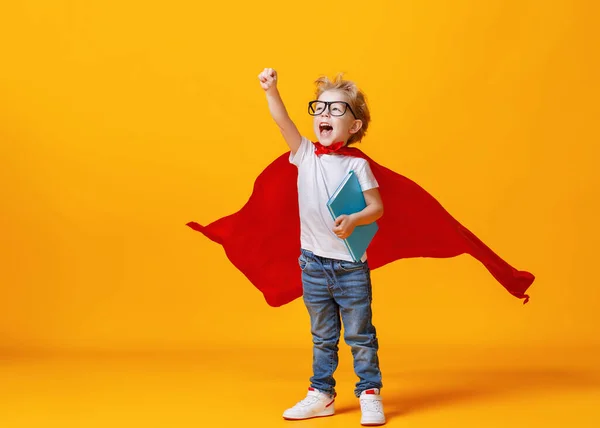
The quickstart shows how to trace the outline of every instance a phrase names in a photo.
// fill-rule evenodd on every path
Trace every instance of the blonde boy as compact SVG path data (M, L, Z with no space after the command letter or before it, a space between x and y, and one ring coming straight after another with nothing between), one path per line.
M301 245L299 263L302 273L303 298L310 316L313 345L313 374L307 396L282 414L285 419L295 420L334 415L335 383L333 376L338 364L338 346L342 323L345 342L351 347L355 372L359 379L354 392L359 399L362 413L361 421L362 425L380 425L386 423L380 393L382 386L378 355L378 342L375 328L372 323L370 271L366 253L358 263L353 261L343 241L357 226L371 223L383 216L383 205L378 189L378 184L366 160L358 157L344 155L344 147L360 141L367 131L370 115L364 95L353 82L337 77L333 82L326 78L317 79L316 99L309 103L309 113L314 117L313 125L318 141L314 143L302 136L288 114L277 88L277 73L271 68L265 68L258 76L261 86L265 91L270 112L290 149L290 162L298 167L298 197L301 228ZM332 193L351 169L357 174L366 202L366 209L351 215L343 215L333 220L326 207L326 203Z

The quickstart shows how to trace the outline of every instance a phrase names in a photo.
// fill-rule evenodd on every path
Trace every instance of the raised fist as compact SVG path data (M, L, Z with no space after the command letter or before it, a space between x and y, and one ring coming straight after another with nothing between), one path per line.
M272 88L275 88L277 83L277 73L274 69L270 68L265 68L258 76L261 86L263 90L267 91Z

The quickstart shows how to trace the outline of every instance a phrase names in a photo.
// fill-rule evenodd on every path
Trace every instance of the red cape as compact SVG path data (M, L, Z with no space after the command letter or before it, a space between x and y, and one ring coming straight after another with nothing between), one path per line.
M228 258L263 294L268 304L272 306L280 306L290 302L302 295L301 272L297 261L301 247L297 184L297 167L290 164L288 151L271 163L256 179L252 195L240 211L217 220L205 227L194 222L186 224L223 246ZM448 258L466 253L480 261L488 270L511 294L527 303L529 296L524 294L535 278L530 272L516 270L503 260L472 233L449 214L438 201L413 181L378 164L357 148L347 148L348 154L368 160L372 171L379 184L379 189L384 205L384 215L378 220L379 230L368 249L369 266L372 270L399 259L418 257Z

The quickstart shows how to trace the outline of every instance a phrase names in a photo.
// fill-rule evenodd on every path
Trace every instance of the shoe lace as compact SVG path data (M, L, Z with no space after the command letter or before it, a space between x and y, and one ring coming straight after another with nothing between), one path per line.
M308 396L297 403L295 407L303 407L311 405L318 401L318 398L314 396Z

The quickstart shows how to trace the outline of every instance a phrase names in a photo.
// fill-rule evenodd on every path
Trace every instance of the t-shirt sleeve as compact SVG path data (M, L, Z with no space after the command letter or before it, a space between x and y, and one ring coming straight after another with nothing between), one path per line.
M375 177L372 172L370 167L368 161L364 160L361 160L360 164L356 171L357 177L359 181L361 188L363 192L370 189L380 187Z
M314 151L314 146L311 141L306 138L307 137L302 136L301 144L295 154L290 152L289 162L299 167L302 162L311 154L311 150Z

